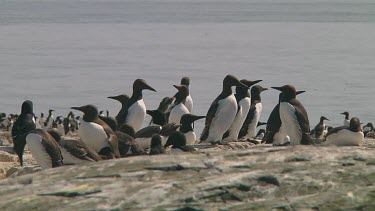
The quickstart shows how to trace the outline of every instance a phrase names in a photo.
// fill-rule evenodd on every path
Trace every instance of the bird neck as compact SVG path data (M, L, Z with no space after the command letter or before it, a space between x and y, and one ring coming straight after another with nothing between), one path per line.
M183 133L185 133L193 131L192 124L182 124L180 127L180 131Z

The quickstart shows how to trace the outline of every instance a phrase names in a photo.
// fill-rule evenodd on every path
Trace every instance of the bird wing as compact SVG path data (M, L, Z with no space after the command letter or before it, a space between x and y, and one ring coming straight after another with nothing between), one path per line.
M201 142L202 141L207 139L209 134L209 129L214 118L217 112L219 105L218 98L214 100L214 101L211 105L206 115L205 124L205 126L200 137Z
M114 131L116 131L118 127L117 120L115 118L111 117L101 116L99 114L99 118L103 121Z
M271 131L275 133L278 132L281 126L281 121L279 111L280 104L277 104L272 111L269 117L267 122L266 131Z
M346 126L339 126L341 127L337 127L330 130L326 135L326 137L327 137L335 133L337 133L342 130L344 129L348 129L350 127Z
M16 136L23 135L35 129L36 127L36 126L33 120L33 115L29 114L25 115L20 116L14 124L12 130L12 136L14 137Z
M256 109L256 104L254 103L255 104L251 104L249 111L243 124L239 133L239 137L237 138L241 138L247 135L248 128L251 123L253 120L255 115Z
M302 134L302 137L301 144L312 144L312 142L310 134L310 129L308 116L306 111L302 104L296 99L294 99L290 101L289 104L293 105L295 109L295 114L297 118L297 120L300 126Z
M88 152L87 147L82 141L74 140L61 140L59 143L59 145L66 149L68 152L76 157L81 158L79 159L94 161L86 155L88 155Z
M160 126L154 125L156 126L149 126L142 129L136 132L135 137L136 138L148 138L152 137L155 133L160 133L161 129L162 129L161 126Z
M49 134L45 132L42 134L42 145L44 146L46 151L51 158L52 162L52 167L56 167L64 165L63 164L63 159L60 148L56 141L54 141L52 136Z

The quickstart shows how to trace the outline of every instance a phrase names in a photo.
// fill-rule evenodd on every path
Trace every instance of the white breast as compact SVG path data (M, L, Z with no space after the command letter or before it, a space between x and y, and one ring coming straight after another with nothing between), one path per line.
M188 145L192 145L196 143L196 135L194 131L190 131L190 132L184 134L186 138L186 144Z
M323 133L318 136L314 135L315 137L315 138L319 139L323 139L325 134L329 131L326 131L324 122L323 125L324 130L321 132Z
M345 129L343 129L336 133L334 133L326 137L326 141L323 143L326 145L349 146L358 146L364 138L364 136L363 132L353 132L349 130Z
M132 126L136 132L142 128L143 127L143 123L145 119L146 113L146 107L144 103L143 99L141 99L134 103L128 110L128 112L125 123L126 123Z
M81 159L74 156L65 149L66 148L60 147L62 155L64 160L63 161L64 165L72 165L81 164L89 162L92 162L90 161Z
M108 141L108 137L103 127L98 124L91 122L87 122L82 120L81 125L78 131L78 134L82 141L84 142L90 147L97 152L98 152L105 147L109 147Z
M232 94L226 98L223 99L218 102L219 105L217 110L215 116L212 121L209 130L209 134L207 140L204 142L212 142L221 141L224 133L227 131L233 122L237 113L237 103L235 98L233 94Z
M251 139L255 138L256 134L256 128L260 118L262 110L262 105L261 103L257 103L255 106L255 113L253 119L249 125L247 132L247 136L246 134L245 138L250 139Z
M190 113L192 113L193 107L193 101L191 95L189 94L186 99L185 105L189 112Z
M44 125L45 119L41 117L38 122L39 124L39 128L44 128Z
M296 145L300 144L302 137L302 131L296 116L295 113L295 107L290 104L286 102L282 102L281 104L280 102L280 110L279 110L281 122L282 122L282 126L279 130L283 130L282 133L286 133L290 138L291 143L292 145Z
M240 106L240 110L238 111L234 120L229 130L229 136L223 140L230 141L234 141L238 139L238 136L241 128L245 120L250 108L251 103L249 97L247 97L243 99L237 104Z
M350 125L350 120L346 119L343 121L343 125L349 127Z
M151 142L151 138L136 138L135 140L142 149L150 148ZM164 146L165 145L167 141L167 137L161 136L162 145Z
M57 127L57 129L58 131L61 136L65 135L65 133L64 126L62 124L58 124Z
M46 128L47 126L47 128L51 128L51 126L53 122L54 118L52 114L48 120Z
M48 153L46 152L45 148L42 143L42 138L40 135L33 133L31 133L27 135L26 140L27 145L32 155L38 163L39 167L40 165L42 169L47 169L52 168L52 160Z
M366 126L364 127L363 128L363 132L367 132L371 131L371 127L367 126Z
M170 113L169 119L169 123L173 123L180 124L180 120L183 114L189 114L189 111L185 105L181 103L179 103L179 104L172 108L171 112Z

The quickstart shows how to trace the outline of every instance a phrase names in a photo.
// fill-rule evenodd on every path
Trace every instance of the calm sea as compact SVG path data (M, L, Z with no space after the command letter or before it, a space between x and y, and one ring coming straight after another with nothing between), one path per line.
M205 115L211 103L221 91L222 78L229 73L241 79L255 80L262 79L264 87L292 84L299 90L307 91L298 98L305 106L309 114L311 126L315 125L321 115L328 117L332 126L342 125L343 116L338 113L348 111L365 123L375 120L374 80L375 76L375 0L354 1L350 0L158 0L58 0L16 0L8 1L0 0L0 111L8 113L18 113L23 99L33 100L36 113L45 112L50 108L57 110L56 115L66 115L70 107L93 103L101 109L107 109L115 116L121 105L105 97L125 93L131 95L132 82L138 78L143 78L159 92L155 93L144 91L144 97L148 109L155 109L161 98L173 95L176 91L172 85L178 84L182 76L191 76L191 91L194 101L194 114ZM266 121L270 112L277 102L278 91L270 90L263 93L263 112L261 120ZM196 124L198 135L201 130L204 120Z

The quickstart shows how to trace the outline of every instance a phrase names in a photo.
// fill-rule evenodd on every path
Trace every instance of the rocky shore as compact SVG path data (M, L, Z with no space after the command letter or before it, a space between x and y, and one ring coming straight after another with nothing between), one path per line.
M41 171L30 155L26 153L26 164L23 169L18 165L16 155L12 154L11 147L3 146L0 150L1 177L6 179L0 180L0 210L137 210L141 209L152 210L316 210L375 210L375 140L367 138L360 147L310 146L298 146L276 147L237 142L210 148L198 147L198 152L179 155L139 156L99 162L86 165L68 166ZM2 133L0 138L5 146L6 134Z

